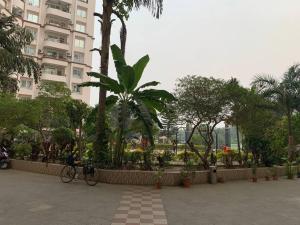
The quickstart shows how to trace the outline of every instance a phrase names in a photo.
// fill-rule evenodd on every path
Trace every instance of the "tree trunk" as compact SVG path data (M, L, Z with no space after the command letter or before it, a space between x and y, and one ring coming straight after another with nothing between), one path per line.
M293 139L292 122L292 114L290 109L289 108L287 113L288 125L288 157L291 162L293 158Z
M79 134L78 141L79 155L80 160L82 157L82 122L81 120L79 127Z
M108 157L108 139L106 135L106 126L105 122L106 122L105 110L106 94L106 90L100 88L99 95L98 119L97 123L96 136L96 140L94 146L94 150L96 154L99 161L103 163L107 163ZM101 50L101 74L108 76L109 54L110 43L111 27L111 20L113 1L111 0L103 0L103 8L101 32L102 39Z
M241 167L242 165L242 157L241 152L240 139L239 130L239 126L237 122L236 126L236 130L237 140L238 149L239 159L239 163Z

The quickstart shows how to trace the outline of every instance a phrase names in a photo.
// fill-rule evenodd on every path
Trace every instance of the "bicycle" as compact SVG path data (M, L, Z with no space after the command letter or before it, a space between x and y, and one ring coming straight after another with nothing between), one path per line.
M78 174L79 168L79 164L81 163L71 162L73 163L67 162L67 166L66 164L62 169L60 173L60 178L63 183L69 183L75 179L75 178ZM98 174L96 169L91 161L87 161L83 166L82 173L83 171L83 177L86 183L91 186L95 186L98 182Z

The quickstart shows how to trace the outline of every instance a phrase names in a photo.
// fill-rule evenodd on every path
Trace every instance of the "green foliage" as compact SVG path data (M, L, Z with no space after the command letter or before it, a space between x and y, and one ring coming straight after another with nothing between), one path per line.
M185 160L190 161L196 163L199 161L199 158L196 153L189 151L183 152L185 151L178 153L175 158L180 161L184 161Z
M124 159L124 164L127 165L129 163L134 166L135 165L140 162L142 161L143 157L143 151L137 150L135 151L125 151L124 157L123 161Z
M161 126L160 120L158 118L157 111L161 111L165 106L166 101L170 101L175 99L173 95L166 91L146 88L158 83L157 82L153 82L137 87L145 68L149 61L149 56L142 57L135 65L131 66L127 65L120 48L114 45L111 48L118 77L118 81L99 73L91 72L87 75L100 79L100 82L87 82L80 85L83 86L93 86L102 88L115 94L108 97L107 100L112 104L116 104L118 111L118 123L116 131L116 144L114 147L114 160L115 166L120 167L122 163L122 158L124 154L125 141L125 137L128 132L129 126L129 117L142 122L151 146L154 146L153 133L154 122Z
M14 144L13 147L14 152L16 157L20 157L20 158L24 159L24 157L26 157L30 156L30 155L32 151L32 146L30 144L26 143L22 143L18 144Z
M176 96L178 100L177 106L180 116L183 121L192 126L189 130L189 136L187 142L192 151L196 153L201 160L206 170L209 166L208 157L211 151L214 140L214 131L217 125L223 121L225 121L230 114L230 104L227 92L227 84L224 80L199 76L187 76L178 80L176 87ZM196 132L201 135L206 147L205 154L202 156L192 141L192 138Z
M29 76L29 77L33 76L35 81L38 82L41 72L39 64L32 58L27 56L23 55L22 50L32 42L33 38L32 34L27 30L19 26L16 22L14 16L10 16L8 17L1 13L0 18L0 93L16 93L18 88L16 79L10 76L14 73L19 73L21 76L25 74Z
M163 7L163 0L117 0L119 1L114 1L114 5L113 6L114 10L118 12L118 14L119 14L126 19L130 18L129 17L129 13L134 9L138 9L143 6L144 7L145 7L151 11L154 17L159 18L162 13Z
M64 127L59 127L61 128L57 128L52 131L52 138L53 142L61 146L63 146L72 143L72 142L74 139L74 134L72 130L68 128Z

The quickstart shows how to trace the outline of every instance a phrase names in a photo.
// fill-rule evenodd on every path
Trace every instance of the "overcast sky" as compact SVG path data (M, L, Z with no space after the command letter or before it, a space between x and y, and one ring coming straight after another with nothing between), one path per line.
M127 24L128 28L128 37L126 58L129 64L135 63L138 59L146 54L150 55L150 62L141 82L156 80L162 82L160 87L172 91L175 85L176 79L189 74L193 75L210 76L227 79L231 77L237 77L244 86L248 86L255 75L263 73L267 73L279 77L286 71L289 66L300 61L300 0L294 0L172 0L164 0L164 9L163 14L159 20L153 18L147 10L141 10L137 12L133 12ZM119 23L114 23L111 43L119 44ZM100 47L100 27L97 21L95 27L95 38L94 47ZM92 89L91 104L96 104L98 100L97 90ZM93 62L94 71L99 69L99 57L94 53ZM110 63L110 76L115 77L114 64ZM100 13L100 1L96 1L97 5L96 11Z

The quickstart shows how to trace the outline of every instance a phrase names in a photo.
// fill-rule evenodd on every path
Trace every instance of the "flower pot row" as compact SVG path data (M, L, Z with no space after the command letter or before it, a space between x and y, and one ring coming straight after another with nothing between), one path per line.
M254 176L253 178L252 176L252 182L257 182L258 180L258 178ZM272 181L273 180L278 180L278 176L274 175L272 177ZM269 176L265 176L265 180L268 181L270 181L271 179L271 177Z

